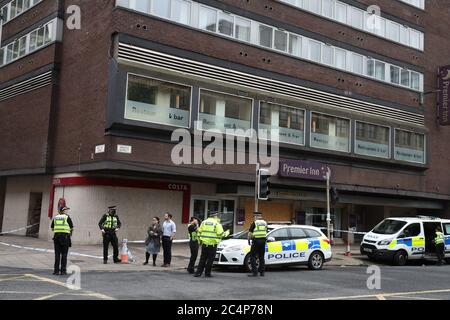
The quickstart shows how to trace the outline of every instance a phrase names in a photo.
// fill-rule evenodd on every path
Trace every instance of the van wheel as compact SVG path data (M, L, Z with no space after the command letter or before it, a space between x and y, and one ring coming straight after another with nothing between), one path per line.
M401 250L395 253L393 260L393 265L398 266L403 266L406 264L408 257L407 253L405 251Z
M251 260L251 256L249 252L245 258L244 261L244 265L243 267L245 272L252 272ZM257 270L259 267L259 259L260 258L256 257L256 264Z
M310 255L308 263L308 266L310 270L318 270L322 269L324 263L324 259L323 254L319 251L315 251Z
M376 260L376 256L372 255L368 255L368 257L369 261L376 262L377 258Z

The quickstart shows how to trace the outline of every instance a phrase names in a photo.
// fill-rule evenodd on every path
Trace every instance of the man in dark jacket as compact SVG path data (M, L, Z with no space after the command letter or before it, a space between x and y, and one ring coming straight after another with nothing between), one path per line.
M114 263L120 263L121 261L119 258L118 239L115 233L120 229L121 225L119 218L116 213L116 206L109 206L108 209L108 213L104 215L100 220L98 225L103 235L103 250L104 264L107 264L108 256L108 251L109 243L111 243L113 247L113 259Z
M188 227L189 239L189 243L191 255L189 264L187 270L190 274L194 274L195 270L195 264L198 254L199 248L199 244L197 230L199 226L199 219L195 217L191 217L189 226Z

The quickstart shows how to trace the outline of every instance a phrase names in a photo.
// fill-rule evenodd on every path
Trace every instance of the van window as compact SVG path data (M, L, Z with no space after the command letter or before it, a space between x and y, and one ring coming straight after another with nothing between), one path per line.
M269 234L268 236L271 237L275 238L275 241L278 241L289 240L289 237L287 228L280 228L282 229L278 229Z
M321 237L322 236L318 231L311 229L304 229L304 230L309 238Z
M406 225L405 221L394 220L386 219L378 225L372 230L373 233L382 234L394 234L398 232L402 228Z
M297 239L302 239L307 238L307 236L304 230L300 228L291 228L290 231L291 235L290 239L294 240Z
M444 234L446 235L450 235L450 223L445 223L443 224Z
M415 223L406 227L399 236L398 238L404 238L415 237L419 235L420 235L421 229L420 225L419 223Z

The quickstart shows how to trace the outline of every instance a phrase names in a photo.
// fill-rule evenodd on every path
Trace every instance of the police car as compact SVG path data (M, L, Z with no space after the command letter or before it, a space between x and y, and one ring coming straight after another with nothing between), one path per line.
M265 260L266 265L306 265L313 270L320 270L325 262L331 261L332 256L331 247L329 239L325 236L319 228L301 225L268 225L267 243L266 247ZM246 271L251 271L250 260L250 246L247 239L248 235L248 230L235 234L229 239L223 241L219 244L214 264L221 266L242 266Z
M425 259L430 258L434 259L435 255L435 246L434 242L436 226L440 226L445 236L445 253L446 262L450 264L450 220L441 219L432 217L419 216L414 218L389 218L384 220L368 233L364 237L360 247L361 254L367 255L371 260L382 259L390 261L395 265L405 265L408 259Z

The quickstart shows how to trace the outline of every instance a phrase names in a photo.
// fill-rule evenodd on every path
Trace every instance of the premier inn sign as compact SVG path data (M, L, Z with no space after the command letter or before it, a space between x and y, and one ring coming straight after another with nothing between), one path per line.
M438 73L438 107L439 125L446 126L450 125L449 103L450 75L450 66L446 66L444 67L440 67Z
M328 168L326 165L318 162L307 161L293 160L280 160L279 167L279 171L278 175L281 177L292 178L315 180L325 181Z

